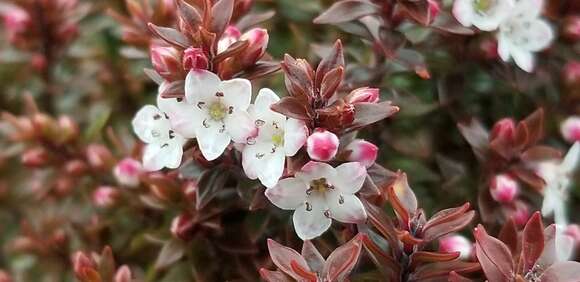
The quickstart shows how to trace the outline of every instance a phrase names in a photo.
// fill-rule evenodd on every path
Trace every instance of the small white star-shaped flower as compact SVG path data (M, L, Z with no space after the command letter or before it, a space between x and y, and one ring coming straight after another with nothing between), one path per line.
M242 151L243 160L242 162L245 173L250 179L254 179L258 178L265 187L274 187L282 175L284 170L286 156L294 156L297 152L304 144L308 135L308 129L303 121L292 118L288 119L283 115L275 112L270 109L271 105L279 101L279 97L270 89L261 89L255 101L254 105L251 105L248 111L251 118L258 130L256 136L248 139L245 146Z
M280 180L276 186L267 189L265 193L267 198L275 205L282 209L289 210L295 210L293 216L294 227L297 234L302 240L310 240L323 234L330 226L333 219L346 223L361 223L365 221L367 216L364 207L358 197L354 194L359 191L363 184L367 174L364 166L356 162L345 163L335 168L325 163L311 161L302 167L301 171L297 172L294 177Z
M184 138L173 130L168 119L167 115L154 106L150 105L146 105L138 111L132 122L133 129L135 133L143 142L147 143L143 155L143 166L146 170L151 171L159 170L164 167L171 168L176 168L180 165L183 153L182 147L185 142Z
M509 16L514 4L513 0L455 0L453 7L453 14L458 21L464 26L469 27L473 25L477 27L478 29L486 31L492 31L498 28L501 22Z

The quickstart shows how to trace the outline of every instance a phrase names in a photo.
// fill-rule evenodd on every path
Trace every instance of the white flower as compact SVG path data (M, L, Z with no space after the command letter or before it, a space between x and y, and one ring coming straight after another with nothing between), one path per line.
M580 156L580 142L576 142L568 152L561 163L557 163L553 161L543 162L538 165L537 171L539 176L543 178L546 183L544 190L544 198L541 212L544 216L548 216L554 213L554 220L557 225L563 226L567 226L567 218L565 208L565 203L567 199L571 175L577 167Z
M158 103L160 108L167 113L175 130L187 138L197 138L198 144L203 155L208 160L215 160L223 153L232 140L241 143L246 143L248 137L255 135L255 127L246 111L250 105L251 93L251 83L245 79L236 79L221 81L217 75L208 71L196 69L190 71L186 78L185 85L185 100L173 98L169 99L159 98Z
M143 165L146 170L151 171L159 170L164 167L171 168L176 168L180 165L183 153L182 147L186 140L179 134L174 131L171 127L168 117L162 112L154 106L150 105L146 105L138 111L132 122L133 129L135 133L143 142L147 143L143 155Z
M464 26L469 27L473 25L477 27L478 29L486 31L492 31L498 28L501 22L509 16L514 5L513 0L455 0L453 7L453 14L458 21Z
M512 57L517 65L525 71L530 72L533 70L535 64L534 53L542 50L548 47L554 39L554 34L551 28L547 22L539 17L543 6L543 0L519 0L509 18L502 22L499 28L498 39L498 52L503 61L507 61Z
M293 177L280 180L276 186L267 189L265 193L267 198L275 205L282 209L289 210L295 210L293 216L294 227L297 234L302 240L309 240L321 235L329 228L333 219L346 223L361 223L365 221L367 216L361 201L354 194L359 191L363 184L367 174L364 166L355 162L345 163L335 168L325 163L310 161Z
M242 150L243 162L242 162L245 173L250 179L254 179L258 178L265 187L274 187L282 175L285 165L286 156L293 156L305 143L308 133L308 129L303 121L297 120L292 118L288 119L283 115L275 112L270 109L271 105L279 101L279 97L270 89L261 89L255 101L255 104L250 106L248 111L253 122L258 130L257 135L248 139L247 144Z

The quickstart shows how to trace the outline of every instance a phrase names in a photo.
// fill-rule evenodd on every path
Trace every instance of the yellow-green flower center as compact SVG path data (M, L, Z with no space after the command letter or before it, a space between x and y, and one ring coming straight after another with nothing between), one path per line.
M326 178L321 178L319 179L311 180L310 187L307 192L308 193L316 192L319 193L325 193L327 190L332 189L332 186L328 184Z
M226 107L220 102L214 102L209 106L208 111L209 115L211 119L216 121L220 121L224 119L228 111Z
M277 147L280 147L284 145L284 138L282 133L275 133L277 134L273 134L271 139L273 144Z
M486 12L491 8L493 0L475 0L474 3L475 10L478 12Z

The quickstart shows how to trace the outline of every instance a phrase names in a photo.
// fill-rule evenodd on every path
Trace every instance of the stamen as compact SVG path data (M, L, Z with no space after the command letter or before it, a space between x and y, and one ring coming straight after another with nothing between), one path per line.
M183 100L183 98L176 98L177 102L182 102Z
M158 120L162 117L158 114L155 114L153 117L154 120Z
M204 119L202 123L205 128L210 128L210 125L208 124L206 119Z
M265 121L259 119L255 121L255 125L258 127L260 127L264 125L265 123Z
M262 159L265 155L262 153L257 153L256 156L257 159Z
M225 132L226 129L225 124L222 124L222 126L219 131L219 133L221 133Z
M273 146L272 151L271 149L271 153L275 153L276 151L276 146Z
M305 203L306 207L306 211L312 211L312 205L308 202Z
M205 105L205 102L198 102L197 107L200 109L202 109L202 106Z
M248 137L246 141L247 146L248 145L252 145L256 144L256 142L255 138L251 137Z
M175 134L173 130L169 130L169 138L172 139L175 137Z
M330 218L330 211L329 210L325 210L324 212L324 216L328 218Z
M160 137L161 136L160 132L156 130L152 130L151 135L156 138Z
M234 107L233 106L229 106L228 110L228 114L232 114L233 113Z
M279 126L277 122L273 122L273 126L277 129L279 129Z
M222 92L216 92L215 95L217 97L223 97L224 95L224 93Z
M344 199L343 195L340 195L338 201L339 204L344 204Z
M162 148L168 147L169 146L168 143L164 143L161 147Z

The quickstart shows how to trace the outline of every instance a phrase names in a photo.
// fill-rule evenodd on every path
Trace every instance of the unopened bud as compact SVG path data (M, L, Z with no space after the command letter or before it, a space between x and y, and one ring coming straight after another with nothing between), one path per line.
M114 158L108 148L100 144L89 144L86 150L86 155L90 166L96 169L103 170L107 170L111 168L114 162Z
M519 185L518 185L517 181L510 176L506 174L499 174L492 178L490 185L490 192L493 199L498 202L503 203L509 203L513 201L518 193L519 189Z
M564 20L563 25L563 29L562 34L564 38L572 42L576 42L580 40L580 16L569 16Z
M194 69L208 69L208 59L203 50L199 48L190 47L184 51L183 58L183 66L184 70L188 71Z
M307 151L311 159L319 161L328 161L334 158L337 152L339 145L339 140L337 136L333 133L324 129L318 128L309 136L306 143L307 147Z
M580 225L576 224L571 224L565 227L564 234L568 236L573 239L573 240L576 246L577 245L580 243Z
M60 130L60 132L63 141L69 141L75 139L79 134L79 129L78 125L71 117L67 116L60 116L58 119L57 123Z
M112 206L116 204L118 200L120 195L118 190L115 188L108 186L101 186L96 189L93 193L92 199L95 206L103 208L107 208Z
M77 251L72 257L72 261L73 269L77 278L82 279L80 278L84 277L85 269L93 269L97 268L93 260L88 257L87 255L80 251Z
M352 161L361 163L367 168L373 165L377 158L378 152L378 147L370 142L360 139L355 139L347 146L345 148L346 151L351 151L347 158L348 161Z
M42 72L46 69L47 65L47 61L45 56L42 54L38 54L38 53L32 55L30 61L30 66L37 72Z
M191 240L193 236L194 222L193 217L188 213L182 213L173 219L170 229L171 232L175 237L185 241Z
M114 277L114 278L113 282L131 282L132 280L131 275L132 277L131 271L127 265L122 265L117 271Z
M48 151L43 147L34 147L26 150L21 156L21 161L25 166L30 167L42 167L47 165L50 161L50 155Z
M460 252L460 258L465 260L470 258L472 253L473 247L473 243L469 241L466 237L456 234L451 234L443 237L439 239L439 252L449 253L454 252Z
M75 185L75 181L73 178L64 176L60 176L55 182L55 184L54 188L56 193L61 196L65 196L69 194L71 192Z
M562 78L565 84L569 86L580 86L580 61L571 61L567 63L566 63L562 71Z
M498 43L496 38L492 37L486 37L481 40L478 45L479 51L479 53L483 59L488 60L494 60L498 59L499 55L498 51Z
M511 218L513 218L515 223L519 226L524 226L528 221L530 217L530 210L527 204L526 204L522 202L516 202L515 208L511 211Z
M226 29L222 35L222 36L218 42L218 54L228 49L229 46L238 41L241 36L241 34L240 30L236 27L232 25L231 25L226 28Z
M252 65L261 58L264 54L268 45L269 37L267 30L259 28L255 28L248 31L241 36L240 40L248 40L248 46L243 53L242 64L248 66Z
M377 88L362 87L354 90L345 97L345 101L350 104L363 103L361 102L371 103L375 103L379 102L379 89Z
M495 124L492 129L490 136L490 140L493 140L499 138L506 140L513 140L515 137L515 122L513 119L509 118L505 118L495 123Z
M76 159L78 160L73 160L69 161L65 164L64 169L65 173L72 176L80 176L87 172L88 168L87 164L84 161Z
M30 16L27 11L16 6L7 6L6 10L2 12L1 16L2 16L4 26L8 39L11 43L15 43L18 39L19 35L27 30L31 25L31 20Z
M568 117L564 122L563 121L560 127L561 133L563 137L567 142L572 143L579 141L580 141L580 116L570 116L572 117Z
M143 170L142 164L138 161L134 159L130 158L125 158L118 163L113 169L113 173L118 183L125 186L130 187L134 187L138 186L140 182L139 177Z
M13 281L8 273L2 270L0 270L0 282L11 282Z
M164 78L168 80L173 81L181 73L183 68L179 52L175 48L166 46L153 46L150 50L150 54L153 66L156 71Z
M427 0L429 7L430 19L431 23L434 21L439 14L440 12L440 4L435 0Z

